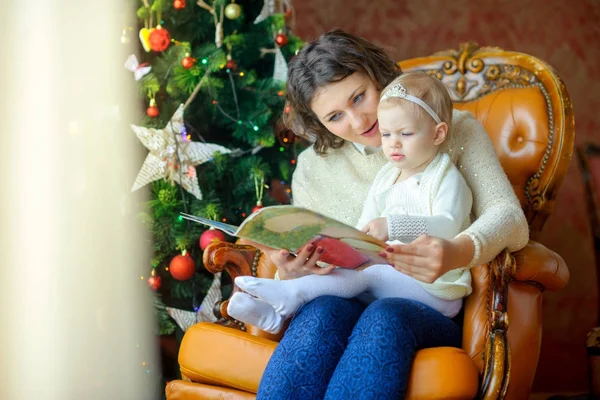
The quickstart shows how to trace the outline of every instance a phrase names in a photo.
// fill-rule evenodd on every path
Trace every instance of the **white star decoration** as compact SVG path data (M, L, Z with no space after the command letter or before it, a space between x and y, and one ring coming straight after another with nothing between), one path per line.
M213 281L200 307L197 312L184 310L168 307L166 309L168 313L176 322L184 332L190 327L198 323L204 321L213 322L218 321L213 312L213 307L218 301L222 299L221 292L221 272L214 274Z
M202 197L194 167L210 160L216 151L225 154L230 153L230 150L222 146L214 144L188 141L181 134L183 127L183 105L180 105L165 128L161 129L146 128L141 126L131 125L132 129L149 152L135 181L131 191L137 190L149 183L161 179L170 179L178 184L201 201Z
M285 9L291 10L292 8L291 0L264 0L263 7L258 17L255 19L254 24L257 24L263 21L272 15L278 13L283 13Z

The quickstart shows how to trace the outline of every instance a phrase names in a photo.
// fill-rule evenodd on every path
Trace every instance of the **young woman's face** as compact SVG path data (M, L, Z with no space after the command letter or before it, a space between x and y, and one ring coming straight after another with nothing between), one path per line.
M402 170L403 179L425 170L427 166L438 153L439 147L446 137L447 125L443 123L436 125L431 118L423 117L419 118L410 107L405 107L395 104L385 103L379 106L378 113L382 142L382 148L386 158L398 168Z
M366 74L356 72L341 81L329 84L317 90L310 106L323 125L332 133L340 138L367 146L380 147L381 139L378 126L377 111L380 91Z

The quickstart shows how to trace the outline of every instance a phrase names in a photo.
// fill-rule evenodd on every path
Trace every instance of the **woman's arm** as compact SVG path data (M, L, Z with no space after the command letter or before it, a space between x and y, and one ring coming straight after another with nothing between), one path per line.
M460 235L451 240L447 240L433 236L423 235L418 238L413 242L408 244L389 245L385 252L379 253L379 256L386 259L395 269L423 282L432 283L437 279L452 269L463 268L467 265L472 258L475 250L473 242L468 236Z
M492 143L483 126L469 113L464 113L454 128L458 136L460 149L457 165L473 194L473 213L476 219L461 235L465 235L472 240L474 247L474 255L468 266L479 265L490 261L506 247L512 252L519 250L525 246L529 239L529 228L520 204L508 179L499 161Z

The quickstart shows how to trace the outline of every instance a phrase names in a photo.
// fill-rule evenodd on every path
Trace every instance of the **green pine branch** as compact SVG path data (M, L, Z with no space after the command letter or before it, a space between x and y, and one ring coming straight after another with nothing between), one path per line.
M273 15L260 24L252 23L263 7L263 0L246 0L241 4L243 14L236 20L223 20L224 44L219 49L216 45L213 15L190 1L184 10L174 10L171 0L148 0L150 11L140 0L137 12L140 29L151 17L156 25L160 14L162 28L168 30L173 40L165 52L140 52L140 62L147 62L152 68L151 72L137 82L142 105L154 98L160 112L157 118L145 117L133 123L151 128L164 128L179 105L187 103L193 92L195 97L188 103L184 116L186 130L193 140L220 144L231 149L237 149L235 154L215 154L212 160L196 167L196 173L204 199L199 200L175 184L161 180L152 183L149 199L139 216L152 238L152 266L163 282L154 300L155 310L161 333L173 333L175 325L166 312L165 305L192 311L199 306L212 281L212 275L202 266L202 252L197 242L207 227L182 219L180 215L184 211L237 225L245 219L257 202L255 178L264 177L265 186L273 180L289 181L293 172L293 161L302 144L293 141L283 142L277 138L284 102L285 83L273 81L275 50L274 36L281 31L288 35L288 44L280 48L288 61L302 45L302 41L287 29L284 15ZM185 248L196 264L196 271L192 279L178 282L169 273L169 263ZM264 205L277 204L265 187L262 201ZM189 70L182 66L182 59L188 55L197 61ZM228 6L231 0L215 0L215 7ZM228 58L236 65L228 69Z

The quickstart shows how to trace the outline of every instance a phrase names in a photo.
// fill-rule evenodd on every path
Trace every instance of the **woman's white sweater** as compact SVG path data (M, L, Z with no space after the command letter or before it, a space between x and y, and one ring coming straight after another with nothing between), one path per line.
M458 235L469 235L475 246L475 253L469 267L489 262L505 248L512 252L519 250L527 244L529 237L528 225L520 204L506 175L500 164L490 139L482 125L468 112L454 110L453 115L453 133L443 145L440 151L448 154L455 165L459 168L473 195L472 224ZM312 147L302 152L298 158L298 164L292 179L292 193L294 205L313 210L336 219L351 226L355 226L361 214L368 191L378 172L387 161L382 151L367 155L362 154L350 141L338 149L330 149L325 156L318 156Z

